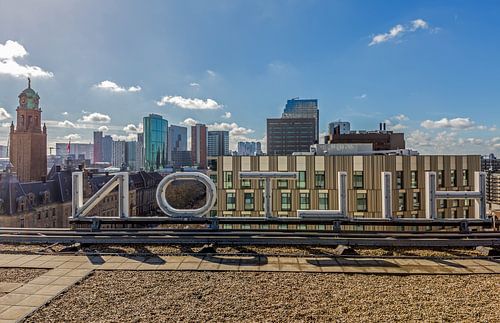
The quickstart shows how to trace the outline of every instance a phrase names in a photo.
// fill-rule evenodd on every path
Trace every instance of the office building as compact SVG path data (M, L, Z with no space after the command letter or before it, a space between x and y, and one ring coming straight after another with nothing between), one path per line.
M185 127L174 125L169 125L168 144L168 162L171 163L173 162L173 152L183 151L187 151L187 128Z
M151 114L143 119L144 131L144 165L145 169L150 171L160 169L167 165L168 145L167 136L168 138L168 121L164 119L161 115Z
M229 131L208 131L208 156L226 156L230 154L229 149Z
M215 209L218 216L263 216L263 181L239 179L239 171L257 171L264 172L273 171L284 172L289 171L298 172L298 180L272 180L272 212L274 216L297 217L296 210L339 210L337 174L340 170L347 172L347 211L350 216L373 218L382 218L381 172L392 172L392 198L394 217L409 218L425 218L425 171L436 171L438 191L474 190L474 173L480 170L480 156L472 155L463 156L459 155L405 156L383 155L364 156L227 156L219 157L209 174L217 183L217 204ZM474 202L470 200L437 200L437 218L475 218Z
M126 143L126 165L129 167L127 168L131 171L135 171L140 169L137 168L137 141L130 141Z
M15 129L13 121L10 127L9 139L10 145L9 153L10 161L13 166L13 171L16 172L19 179L26 182L33 181L39 181L45 179L47 174L47 131L45 123L42 128L41 117L42 111L39 105L39 95L31 87L31 81L28 77L28 87L19 94L19 105L17 109L17 120Z
M267 155L290 155L296 152L310 152L310 146L314 144L316 136L315 133L316 120L312 118L271 118L267 120Z
M102 139L102 162L104 162L111 163L112 157L112 146L113 140L111 136L109 135L105 135Z
M93 144L77 143L72 143L69 142L65 143L56 143L56 155L61 157L64 159L70 157L75 160L76 159L83 159L91 161L93 160L93 156L94 150Z
M386 130L386 124L381 122L379 130L369 131L360 130L356 131L351 131L348 133L343 134L335 131L329 134L325 138L325 144L365 144L367 143L372 144L373 150L392 150L405 149L404 133L396 133Z
M112 146L112 160L111 162L112 166L119 168L126 167L127 165L127 142L125 141L113 141Z
M240 156L253 156L262 155L261 144L260 142L238 142L237 147L237 154Z
M2 145L0 145L0 158L7 158L8 156L8 146Z
M304 99L294 98L287 101L282 117L283 118L301 119L306 118L313 118L315 121L315 142L312 143L319 143L319 118L318 99Z
M202 124L197 124L191 127L191 152L192 164L204 170L207 166L208 140L207 142L208 132L206 125Z
M335 121L337 122L333 122L329 123L329 134L335 134L333 133L342 134L346 134L350 133L350 124L349 122Z
M137 135L136 154L136 169L139 170L143 170L144 168L144 134L142 133L138 133Z
M94 163L103 162L103 135L102 131L94 131L93 136L93 161Z
M186 166L192 166L192 158L191 151L172 151L172 156L171 165L175 168L180 168Z

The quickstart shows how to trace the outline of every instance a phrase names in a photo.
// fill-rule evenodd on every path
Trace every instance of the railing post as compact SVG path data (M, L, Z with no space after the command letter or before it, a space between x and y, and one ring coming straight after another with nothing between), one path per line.
M432 220L436 219L436 215L437 211L436 206L436 172L426 172L425 177L425 182L426 214L426 218Z
M78 215L78 211L83 205L83 172L73 172L72 175L72 217L77 219Z
M381 172L381 177L382 199L382 218L391 220L393 216L392 203L392 172Z
M482 220L486 219L486 172L474 172L474 182L475 180L474 187L475 191L479 193L480 197L475 199L475 217Z

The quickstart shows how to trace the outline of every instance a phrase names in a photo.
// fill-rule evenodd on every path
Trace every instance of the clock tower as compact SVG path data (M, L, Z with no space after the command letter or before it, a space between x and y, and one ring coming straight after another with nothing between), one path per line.
M12 122L10 132L10 147L9 152L10 158L13 168L21 182L40 181L47 177L47 139L46 126L41 124L41 110L39 106L39 95L31 87L31 81L28 77L28 87L19 94L19 105L16 110L17 114L17 121L15 129Z

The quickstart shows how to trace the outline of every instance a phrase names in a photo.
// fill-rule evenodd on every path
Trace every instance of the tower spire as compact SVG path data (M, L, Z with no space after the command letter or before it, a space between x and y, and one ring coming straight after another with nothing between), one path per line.
M28 77L28 88L31 88L31 79L32 78Z

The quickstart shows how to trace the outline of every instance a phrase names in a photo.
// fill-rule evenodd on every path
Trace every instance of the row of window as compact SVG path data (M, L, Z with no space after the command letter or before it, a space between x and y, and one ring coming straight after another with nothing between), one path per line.
M356 193L356 211L360 212L364 212L368 211L367 193ZM281 193L281 211L290 211L292 207L292 193ZM254 193L248 192L244 194L244 211L253 211L255 208ZM310 193L299 193L299 209L304 210L310 209ZM329 206L329 198L328 193L318 193L318 210L327 210ZM236 210L236 193L226 193L226 210L231 211ZM412 192L412 210L417 211L421 209L421 197L420 192ZM406 193L399 193L398 200L398 211L407 211L407 197ZM439 199L439 208L447 208L447 200ZM451 201L451 207L459 207L459 200L455 199ZM466 199L464 202L464 206L470 206L470 200Z
M353 171L352 186L355 189L364 189L364 171ZM314 187L318 189L325 189L325 171L316 171L314 178ZM306 171L299 171L296 183L296 188L301 189L305 189L307 185ZM233 171L224 171L224 189L233 189ZM404 176L403 171L396 171L396 189L404 189ZM414 189L418 188L418 171L410 171L410 188ZM445 176L444 171L441 170L437 172L437 183L438 187L445 187ZM457 170L450 170L450 185L455 188L458 184L457 179ZM462 186L469 186L469 171L464 169L462 172ZM241 188L247 189L251 188L251 180L245 179L241 179ZM278 188L283 189L288 189L288 180L278 180L277 183ZM260 189L264 188L264 180L259 180L259 187ZM211 175L212 180L217 183L217 175Z

